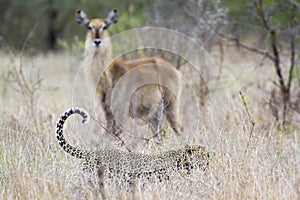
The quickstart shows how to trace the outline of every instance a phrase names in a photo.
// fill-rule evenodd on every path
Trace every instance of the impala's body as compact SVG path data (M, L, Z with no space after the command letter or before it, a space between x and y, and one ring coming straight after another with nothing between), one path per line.
M107 30L110 25L117 22L118 17L116 8L108 14L106 20L98 19L89 20L83 11L78 9L76 21L88 29L85 44L85 61L92 80L97 88L98 99L104 109L107 122L107 129L117 135L121 131L117 125L111 109L112 99L112 92L119 80L124 74L132 72L131 82L127 84L134 85L139 79L147 77L152 84L147 84L133 91L129 100L129 116L136 119L141 119L148 123L154 133L158 134L161 128L162 121L156 119L160 110L153 110L153 105L157 105L163 101L165 105L163 112L176 134L182 133L182 129L179 110L179 106L176 97L179 90L180 80L176 68L167 61L158 57L152 57L127 61L119 59L112 60L112 47ZM169 91L169 88L163 86L172 84L172 91ZM118 91L120 94L128 92L125 86L125 91ZM119 105L126 104L120 100ZM166 73L161 73L161 69ZM104 71L103 74L98 72Z

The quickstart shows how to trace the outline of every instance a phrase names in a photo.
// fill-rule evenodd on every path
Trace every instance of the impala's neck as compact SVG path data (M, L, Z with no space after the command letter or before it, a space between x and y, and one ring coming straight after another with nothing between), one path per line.
M84 61L86 70L90 77L95 85L93 86L96 86L99 80L99 76L100 77L104 75L102 74L112 61L112 47L111 42L109 38L109 34L105 31L105 33L103 33L104 38L100 45L96 48L93 44L93 40L89 31L87 35L85 43L85 47L84 56L85 61Z
M87 33L86 37L84 55L84 60L82 66L83 73L88 84L87 87L90 88L95 88L99 85L99 81L100 77L107 76L106 73L109 73L110 70L106 70L112 62L112 47L111 42L109 39L109 34L107 31L109 27L113 24L117 22L118 16L117 9L112 9L108 14L105 20L100 18L95 18L90 20L85 13L81 10L77 10L75 14L76 14L76 21L81 25L87 29Z

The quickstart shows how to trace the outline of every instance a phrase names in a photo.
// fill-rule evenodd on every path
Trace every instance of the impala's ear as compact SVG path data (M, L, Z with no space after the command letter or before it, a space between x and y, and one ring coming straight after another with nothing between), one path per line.
M105 21L105 24L104 29L110 28L109 27L109 26L115 23L117 23L118 19L118 12L116 8L113 9L109 12Z
M86 15L82 10L77 10L76 13L76 21L83 26L87 28L89 28L89 20Z

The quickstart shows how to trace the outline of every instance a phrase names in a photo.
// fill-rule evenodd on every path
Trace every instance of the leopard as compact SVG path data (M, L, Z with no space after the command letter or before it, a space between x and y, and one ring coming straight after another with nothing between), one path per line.
M150 154L134 152L129 152L116 149L102 149L95 151L88 151L73 146L66 141L63 130L65 122L71 115L78 114L82 117L82 123L86 125L90 119L89 113L81 107L73 107L66 110L59 118L56 125L56 136L59 145L65 152L74 157L83 160L83 170L92 173L97 173L99 177L104 174L109 177L113 177L129 183L136 178L142 178L151 179L151 177L161 181L168 180L172 172L179 172L184 169L188 175L192 170L197 169L205 171L209 165L211 154L206 149L206 148L200 145L190 145L186 144L183 148L169 150L154 154Z

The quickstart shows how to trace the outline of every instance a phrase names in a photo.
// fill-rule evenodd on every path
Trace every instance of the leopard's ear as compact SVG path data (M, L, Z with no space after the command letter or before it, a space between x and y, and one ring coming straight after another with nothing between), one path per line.
M186 149L190 148L190 145L186 144L185 146L185 150Z
M190 145L186 144L185 146L185 150L188 154L192 154L192 149Z
M188 154L192 154L193 152L203 150L204 152L205 149L206 148L199 145L185 145L185 149Z

